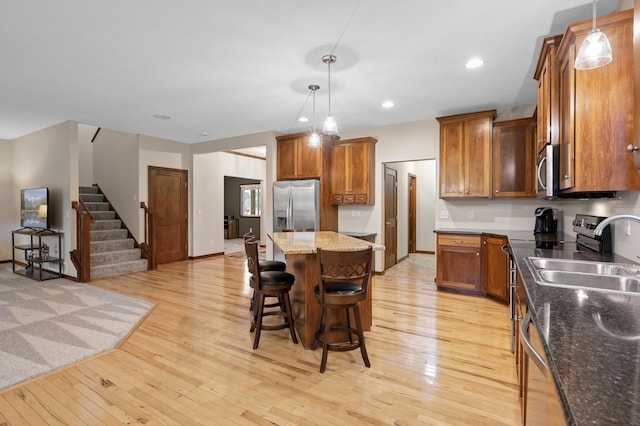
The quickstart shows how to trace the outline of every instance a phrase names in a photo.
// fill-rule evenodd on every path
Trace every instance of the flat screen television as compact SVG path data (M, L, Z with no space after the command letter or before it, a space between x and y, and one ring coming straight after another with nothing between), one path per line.
M50 227L48 210L49 200L49 192L47 187L43 188L21 189L21 226L26 228L39 229L49 229Z

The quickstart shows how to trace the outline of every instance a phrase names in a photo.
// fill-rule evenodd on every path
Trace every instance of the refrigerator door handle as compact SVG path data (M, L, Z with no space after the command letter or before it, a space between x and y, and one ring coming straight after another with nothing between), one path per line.
M293 189L289 188L288 193L287 214L287 221L286 228L292 229L293 215L293 197L292 190Z

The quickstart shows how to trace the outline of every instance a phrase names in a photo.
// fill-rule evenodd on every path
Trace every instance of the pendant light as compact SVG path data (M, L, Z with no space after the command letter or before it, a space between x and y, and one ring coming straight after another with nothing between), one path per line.
M321 142L320 137L316 131L316 127L315 110L316 110L315 105L315 92L321 87L312 84L307 87L312 91L313 101L313 113L312 117L313 123L313 133L310 135L308 143L311 147L319 147Z
M331 81L330 72L331 64L335 62L337 58L333 55L329 54L322 57L322 61L328 65L328 90L329 110L328 115L325 120L323 124L323 133L327 135L334 135L338 133L337 123L334 116L332 116L331 111Z
M580 70L588 70L597 68L606 65L612 61L612 53L611 46L605 34L596 28L596 0L593 0L593 25L587 36L580 47L574 63L574 68Z

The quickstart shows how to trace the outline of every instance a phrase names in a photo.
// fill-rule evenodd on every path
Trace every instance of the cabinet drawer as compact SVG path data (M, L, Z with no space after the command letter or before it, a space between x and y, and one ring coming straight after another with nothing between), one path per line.
M343 204L353 204L355 201L355 196L353 195L344 195L342 196L343 200Z
M336 194L331 196L331 203L334 204L342 204L343 202L343 196L341 195Z
M481 237L478 235L462 235L442 234L438 234L438 245L450 246L467 247L475 247L477 248L481 246Z
M359 194L354 196L355 198L355 204L366 204L368 203L368 199L367 195L361 194Z

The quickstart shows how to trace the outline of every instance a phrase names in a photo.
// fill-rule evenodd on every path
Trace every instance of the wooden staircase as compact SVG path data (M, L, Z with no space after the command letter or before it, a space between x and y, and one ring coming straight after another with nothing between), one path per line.
M92 280L147 270L148 266L147 259L142 257L141 250L137 245L111 205L99 191L97 186L79 187L79 198L91 213L95 220L90 226L90 275Z

